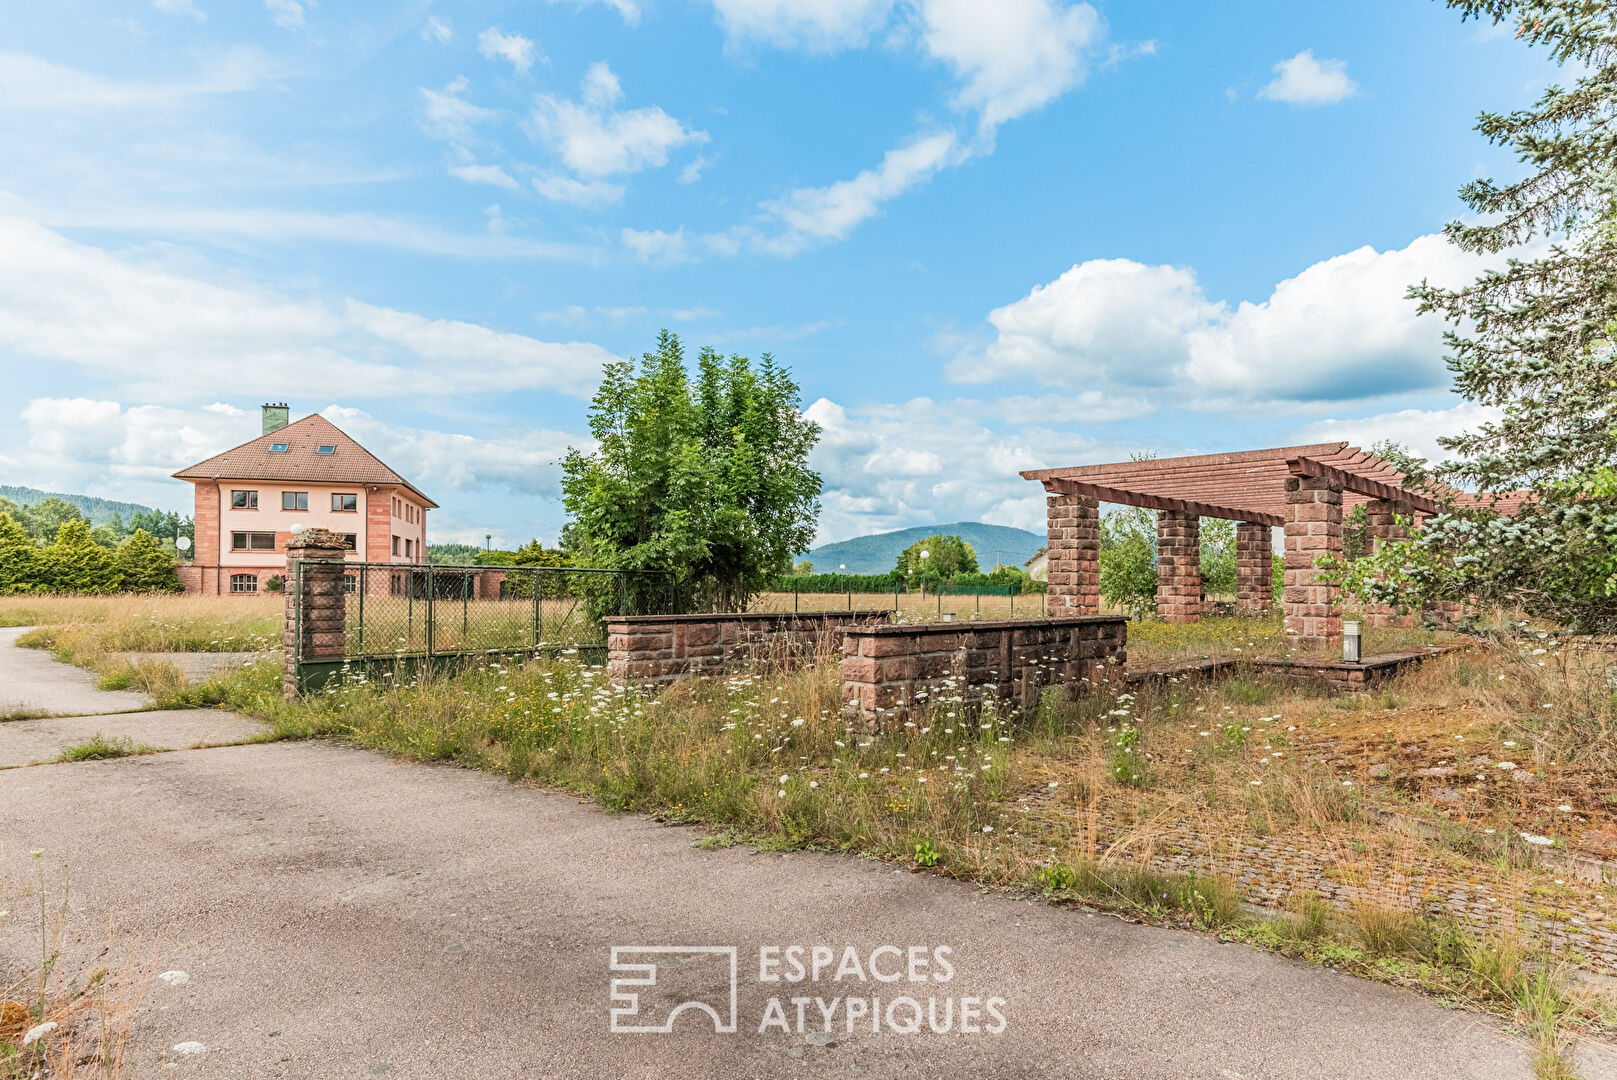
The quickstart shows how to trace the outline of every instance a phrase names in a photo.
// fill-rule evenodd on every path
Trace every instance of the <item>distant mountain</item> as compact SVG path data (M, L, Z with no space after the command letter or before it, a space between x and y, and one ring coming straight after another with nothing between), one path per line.
M901 551L916 542L935 535L959 535L975 549L980 567L985 572L991 569L997 562L1018 567L1046 543L1044 535L1013 527L973 522L924 526L859 537L814 548L806 556L818 573L837 573L840 565L845 564L847 573L869 574L891 572Z
M50 492L23 486L0 485L0 496L16 503L20 506L30 506L51 498L60 499L75 506L95 525L107 524L115 514L125 521L137 512L156 513L154 508L140 504L106 499L84 495Z

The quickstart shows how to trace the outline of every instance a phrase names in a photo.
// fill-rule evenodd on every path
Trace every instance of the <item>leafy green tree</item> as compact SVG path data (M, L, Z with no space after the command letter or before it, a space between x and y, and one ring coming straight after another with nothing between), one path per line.
M1412 540L1384 545L1380 552L1347 568L1343 584L1365 598L1408 608L1431 600L1472 598L1523 605L1528 612L1594 631L1617 625L1617 334L1617 5L1580 0L1447 0L1462 17L1514 25L1518 41L1547 48L1551 59L1578 72L1572 87L1550 86L1532 107L1507 114L1484 112L1476 127L1492 143L1512 149L1525 169L1517 181L1471 180L1460 191L1476 218L1447 226L1448 240L1467 252L1492 255L1540 240L1542 255L1516 260L1455 290L1423 283L1410 290L1422 310L1455 325L1444 335L1456 390L1470 401L1500 410L1499 419L1438 442L1457 457L1434 470L1434 480L1483 492L1482 506L1457 499ZM1522 490L1532 494L1512 517L1492 512L1489 497Z
M1157 516L1155 511L1137 507L1117 507L1100 515L1099 566L1101 597L1136 619L1154 611L1157 582Z
M38 591L43 583L42 576L41 553L38 546L9 512L0 509L0 595Z
M894 573L897 579L914 581L925 580L930 583L948 580L961 573L979 573L979 566L975 549L960 537L952 535L936 535L916 542L898 554ZM927 552L927 557L922 559L922 552Z
M1199 520L1199 557L1202 591L1206 596L1233 596L1236 592L1236 522L1227 519L1204 517Z
M61 525L75 521L83 521L88 529L89 520L72 504L53 496L32 505L18 508L11 513L33 538L42 542L50 541L57 536Z
M116 549L115 564L120 576L122 590L133 592L175 592L181 588L175 569L173 556L153 537L143 529L137 529Z
M571 447L563 462L563 494L577 532L564 536L588 565L673 572L686 605L738 610L768 579L790 568L793 553L808 547L819 508L820 478L806 463L821 429L800 412L798 386L767 353L757 364L739 355L726 359L704 347L694 384L687 372L679 338L663 330L655 353L607 366L591 407L590 427L598 445L590 454ZM647 579L635 603L654 604L667 592Z
M61 523L55 541L43 550L43 581L49 591L67 593L112 593L119 590L120 574L112 553L92 540L88 519L78 518Z

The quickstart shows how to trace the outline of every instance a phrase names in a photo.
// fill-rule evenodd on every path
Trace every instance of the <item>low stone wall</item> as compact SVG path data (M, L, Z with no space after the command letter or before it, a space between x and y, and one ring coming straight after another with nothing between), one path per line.
M1120 676L1126 657L1126 620L1120 617L1063 616L1031 620L1005 620L875 626L849 630L844 639L842 666L844 718L851 725L872 733L906 721L912 708L941 693L956 692L975 702L987 697L1017 709L1032 708L1045 685L1094 686L1111 678L1108 666Z
M1468 646L1451 645L1429 647L1410 651L1366 656L1357 664L1323 659L1258 657L1184 660L1128 671L1125 681L1128 686L1137 687L1154 681L1209 682L1229 677L1244 671L1275 674L1299 683L1325 684L1337 690L1349 692L1363 691L1394 677L1430 658Z
M607 621L608 677L614 681L659 687L687 675L711 675L737 671L749 662L768 659L791 663L841 645L844 633L851 628L887 622L892 614L884 609L802 613L752 613L617 617Z

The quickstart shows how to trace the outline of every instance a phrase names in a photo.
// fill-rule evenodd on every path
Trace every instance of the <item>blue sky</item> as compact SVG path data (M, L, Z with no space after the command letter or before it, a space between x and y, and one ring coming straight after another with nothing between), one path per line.
M821 540L938 521L978 519L1037 528L1043 500L1018 469L1338 438L1396 437L1419 448L1486 415L1449 394L1436 326L1401 297L1422 276L1457 284L1480 269L1436 235L1461 210L1458 185L1514 166L1470 130L1477 111L1524 105L1556 72L1503 31L1460 22L1436 2L1071 4L1058 0L598 0L340 5L331 0L66 0L10 10L0 39L0 347L0 480L186 508L190 489L167 474L255 434L260 401L286 398L297 415L323 411L437 499L433 539L554 540L562 520L556 461L567 446L587 444L586 407L602 361L648 350L661 326L727 352L772 352L797 374L809 413L826 428L814 461L827 479Z

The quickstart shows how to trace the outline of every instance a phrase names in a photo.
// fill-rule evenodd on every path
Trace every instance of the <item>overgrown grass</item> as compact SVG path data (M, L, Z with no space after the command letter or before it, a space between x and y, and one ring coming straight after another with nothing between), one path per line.
M55 761L63 763L110 759L158 753L157 748L135 743L128 737L110 739L100 732L85 741L63 747Z
M1304 646L1286 636L1278 612L1265 619L1235 616L1207 616L1194 623L1169 623L1150 618L1130 622L1128 630L1128 651L1130 666L1147 666L1196 657L1228 659L1304 656L1341 657L1338 646ZM1418 628L1364 627L1361 641L1363 656L1405 651L1456 639L1457 635Z

